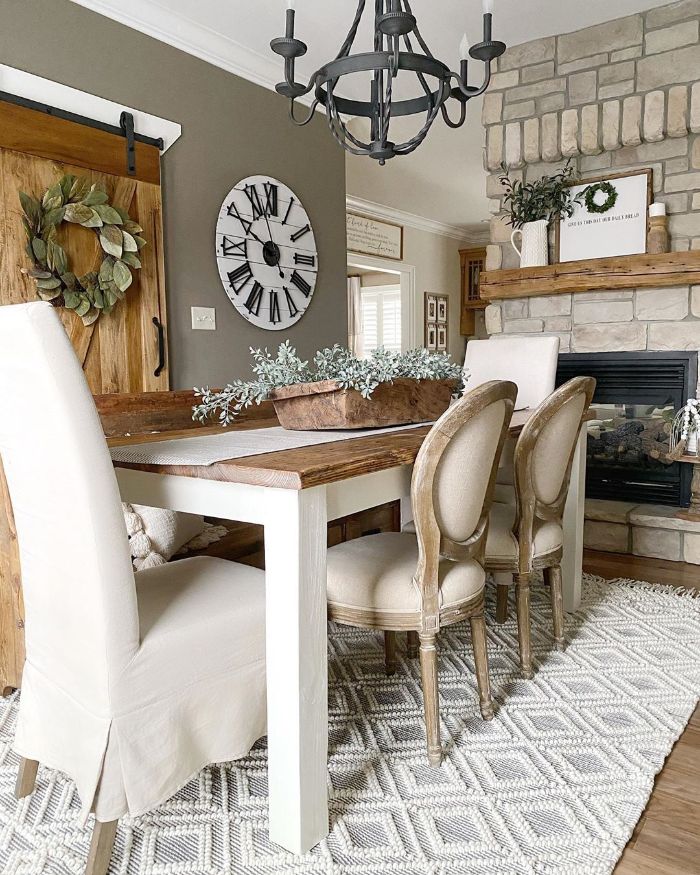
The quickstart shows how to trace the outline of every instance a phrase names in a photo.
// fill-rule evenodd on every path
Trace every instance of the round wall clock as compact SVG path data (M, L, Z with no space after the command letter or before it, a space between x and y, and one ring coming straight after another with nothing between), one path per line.
M216 251L220 277L226 293L239 314L256 326L270 330L285 330L300 320L309 306L316 284L318 261L315 239L310 220L303 206L292 190L278 180L265 176L250 176L240 181L228 194L221 207L216 230Z

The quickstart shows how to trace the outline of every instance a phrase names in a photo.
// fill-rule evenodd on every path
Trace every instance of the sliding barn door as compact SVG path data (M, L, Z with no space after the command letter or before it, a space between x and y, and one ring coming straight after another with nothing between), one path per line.
M159 325L163 332L162 349L167 349L164 333L166 324L162 234L162 214L158 148L137 142L135 176L127 174L125 138L33 110L0 101L0 305L36 300L35 282L21 270L30 267L19 199L20 190L38 197L66 173L86 177L92 182L103 182L111 204L128 211L131 218L142 226L147 245L138 253L143 268L132 271L134 279L126 294L109 315L102 315L92 326L84 326L79 316L62 308L58 310L94 394L121 392L130 393L168 389L167 363L160 361ZM104 255L93 230L64 222L58 228L58 238L68 254L71 269L77 276L98 268Z

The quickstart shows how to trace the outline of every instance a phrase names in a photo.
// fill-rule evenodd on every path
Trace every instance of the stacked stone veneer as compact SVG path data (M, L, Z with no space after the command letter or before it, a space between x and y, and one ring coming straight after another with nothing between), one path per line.
M493 216L486 269L519 266L503 207L500 168L504 161L519 178L531 181L560 167L568 157L575 161L582 177L647 167L653 168L655 197L668 205L673 250L700 249L700 0L686 0L571 33L511 47L501 59L483 103L488 194ZM485 310L486 330L490 335L530 333L558 334L564 351L657 350L700 349L700 287L686 287L618 291L535 297L494 303Z
M619 553L630 553L639 556L685 562L700 565L700 523L677 517L677 510L671 507L633 504L625 502L587 499L585 510L584 544L591 549Z

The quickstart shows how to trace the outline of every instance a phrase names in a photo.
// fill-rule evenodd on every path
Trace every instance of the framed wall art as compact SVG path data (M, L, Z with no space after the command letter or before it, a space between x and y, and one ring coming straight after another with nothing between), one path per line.
M566 262L647 253L648 208L653 198L653 169L642 169L633 171L590 178L571 186L572 195L577 201L572 216L564 219L555 226L555 247L558 262Z
M425 331L424 335L426 349L433 351L447 351L448 343L448 295L426 293L424 307Z

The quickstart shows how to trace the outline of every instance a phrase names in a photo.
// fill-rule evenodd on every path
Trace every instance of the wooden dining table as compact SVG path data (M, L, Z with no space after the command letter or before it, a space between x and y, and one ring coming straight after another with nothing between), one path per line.
M161 465L114 462L123 501L263 525L265 550L268 731L269 833L271 840L297 854L305 853L328 835L327 751L328 747L326 581L326 534L328 521L400 499L403 519L410 519L410 486L413 463L429 426L376 434L358 434L357 438L217 462L209 465ZM580 601L583 538L583 506L585 467L585 426L578 441L564 521L565 536L563 570L565 610L575 611ZM111 447L191 437L191 430L111 438ZM515 411L509 433L516 437L529 417L530 411ZM197 430L197 437L222 431L217 427Z

